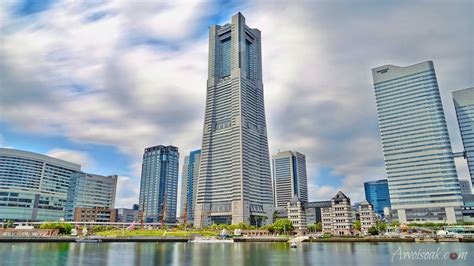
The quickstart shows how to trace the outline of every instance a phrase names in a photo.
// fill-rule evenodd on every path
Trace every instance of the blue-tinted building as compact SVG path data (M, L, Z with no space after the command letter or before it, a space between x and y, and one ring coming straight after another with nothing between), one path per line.
M189 155L184 158L184 161L182 173L181 194L180 218L186 218L186 223L193 223L194 215L194 211L196 199L196 195L198 179L201 150L194 150L196 151L191 151Z
M453 92L453 99L455 107L456 113L461 135L464 148L464 157L466 158L471 178L471 182L474 182L474 87L466 89Z
M167 146L159 145L145 149L143 157L140 191L139 202L140 210L143 211L143 216L146 222L160 222L164 216L165 223L176 223L177 199L178 173L179 161L179 155L178 148L173 146Z
M386 65L372 69L379 124L390 195L390 200L394 216L400 223L415 222L440 222L455 223L462 220L461 207L463 203L442 103L433 62L428 61L405 67Z
M388 185L388 181L385 179L382 180L372 181L364 183L365 197L368 202L374 207L374 211L382 217L384 217L383 209L386 207L391 207L390 201L390 197Z

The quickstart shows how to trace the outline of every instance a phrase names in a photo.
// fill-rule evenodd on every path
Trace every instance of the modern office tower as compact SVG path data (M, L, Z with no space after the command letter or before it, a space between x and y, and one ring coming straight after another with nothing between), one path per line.
M464 157L466 158L471 178L471 183L474 184L474 87L453 92L453 98L458 122L461 134L463 144L464 148Z
M200 158L201 154L201 150L190 151L190 155L185 157L183 167L182 173L181 194L180 217L187 223L193 224L194 220L194 211L196 199L197 181L198 181Z
M152 147L146 148L144 152L142 167L140 191L139 201L140 211L143 211L143 218L145 222L161 222L163 218L165 223L172 223L176 222L177 196L178 175L179 157L178 148L173 146L165 146L159 145Z
M388 185L388 181L385 179L382 180L372 181L364 183L365 197L368 202L373 206L375 212L382 217L384 217L384 208L386 207L390 208L391 206L390 201L390 197Z
M68 221L80 221L78 217L81 216L75 211L80 207L82 210L99 208L104 209L114 209L116 190L118 175L104 176L80 172L76 172L71 175L67 197L66 209L65 214L65 219Z
M54 221L63 218L66 204L68 187L71 174L82 169L79 165L40 154L24 151L4 148L0 148L0 220L29 221Z
M272 185L264 107L264 99L262 78L261 35L260 30L249 28L245 23L245 19L242 14L238 13L232 17L232 23L221 26L215 24L209 28L209 62L206 105L202 143L202 150L194 224L197 227L214 224L231 223L245 223L256 224L260 217L268 217L265 223L272 223L273 205Z
M391 65L386 65L372 69L379 123L389 187L392 210L396 211L396 218L400 223L413 222L442 222L453 223L462 219L460 209L462 205L462 199L445 118L441 99L434 67L432 61L428 61L406 67L402 67Z
M459 180L461 192L463 194L472 194L471 185L469 180Z
M272 156L273 177L274 183L274 200L276 207L285 207L290 200L295 196L296 194L303 203L308 202L307 180L306 167L306 160L305 155L298 152L288 151L284 151Z

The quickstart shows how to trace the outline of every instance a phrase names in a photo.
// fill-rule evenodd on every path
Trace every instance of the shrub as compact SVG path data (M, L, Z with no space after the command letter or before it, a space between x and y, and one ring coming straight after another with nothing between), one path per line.
M62 222L52 222L50 223L45 223L41 224L40 229L59 229L59 233L62 234L70 234L73 227L71 224Z
M377 227L375 226L373 226L368 229L368 233L372 235L378 235L379 233L379 231Z

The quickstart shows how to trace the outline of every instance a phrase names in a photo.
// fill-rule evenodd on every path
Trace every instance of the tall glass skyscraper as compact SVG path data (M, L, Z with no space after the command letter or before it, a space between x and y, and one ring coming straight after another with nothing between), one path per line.
M372 69L378 115L386 169L387 173L392 209L396 211L395 217L402 223L409 222L443 222L454 223L462 218L460 208L463 204L442 104L433 63L428 61L406 67L402 67L391 65L386 65Z
M117 175L107 176L102 176L80 172L76 172L71 175L66 207L65 219L69 221L75 220L75 214L76 208L86 208L90 209L97 208L104 208L113 209L115 204L116 189L118 176Z
M271 222L273 211L273 200L271 174L267 138L267 129L265 119L263 85L262 81L261 34L259 30L248 27L242 14L238 13L232 17L232 22L223 26L217 25L211 26L209 30L209 63L207 89L206 107L203 131L201 160L194 225L198 227L215 223L247 223L256 224L262 221Z
M164 216L165 223L176 223L177 195L179 156L178 148L173 146L167 146L159 145L152 147L146 148L144 152L142 167L140 191L139 201L140 211L143 211L143 215L145 222L160 222Z
M181 195L180 216L183 220L186 216L186 223L193 223L196 198L197 183L198 179L201 150L190 151L190 155L185 157L182 172Z
M0 148L0 220L33 221L54 221L64 217L68 190L71 174L81 170L80 165L36 153L12 149Z
M383 209L386 207L391 207L390 201L390 197L388 185L388 181L385 179L382 180L372 181L364 183L365 197L368 202L374 207L374 211L382 217L384 217L384 213Z
M453 92L453 98L458 122L461 134L463 144L464 148L464 154L467 161L471 179L474 186L474 87L466 89Z
M274 187L275 207L286 207L288 202L296 195L304 203L308 202L307 176L306 169L306 160L305 155L298 152L288 151L284 151L272 156Z

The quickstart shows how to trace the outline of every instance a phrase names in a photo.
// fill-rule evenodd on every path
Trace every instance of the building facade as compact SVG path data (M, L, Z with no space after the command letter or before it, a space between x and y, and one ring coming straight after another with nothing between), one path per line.
M330 208L331 206L331 201L317 201L315 202L309 202L305 203L307 225L311 225L322 222L322 218L321 214L322 212L322 208Z
M474 118L474 87L466 89L452 92L454 104L463 144L464 148L464 157L467 161L471 179L471 183L474 184Z
M308 202L307 178L306 167L306 160L305 155L298 152L288 151L284 151L272 156L272 160L274 187L274 200L276 207L285 207L295 194L303 202Z
M304 206L304 202L301 201L297 195L293 195L295 196L288 202L287 203L287 212L288 218L291 222L294 228L295 229L299 231L305 231L307 228L307 224L306 211Z
M340 191L331 199L331 207L323 207L321 215L322 217L322 228L324 233L328 233L339 236L346 235L353 235L352 213L352 209L351 205L350 200L345 194Z
M104 176L80 172L72 173L68 190L65 214L65 219L68 221L74 221L75 211L76 208L89 209L99 208L112 209L114 208L118 175Z
M176 223L177 199L178 171L179 163L179 155L178 148L173 146L167 146L159 145L152 147L146 148L144 152L142 166L140 190L139 203L141 214L145 222L158 222L163 221L167 223Z
M428 61L406 67L402 67L391 65L386 65L372 69L378 116L387 175L392 209L396 212L396 218L400 223L415 222L441 222L454 223L461 220L461 213L462 199L441 99L434 67L432 61Z
M58 220L64 217L67 195L71 174L81 170L80 165L39 154L25 151L4 148L0 148L0 220L29 221L51 221Z
M468 180L459 180L461 192L463 194L472 194L471 186L471 182Z
M185 157L183 167L182 174L181 193L181 197L180 216L184 223L188 223L192 224L194 221L194 212L196 200L196 195L198 179L200 162L201 150L190 151L190 155Z
M117 222L128 223L138 222L138 208L137 210L125 208L117 208L116 211L116 220Z
M376 225L376 217L375 212L371 204L367 201L362 201L358 207L358 210L361 227L361 233L365 235L369 234L368 233L369 228Z
M112 208L101 208L103 207L85 208L79 207L74 209L74 215L72 220L76 222L108 222L106 223L113 222L111 223L116 222L116 210Z
M380 217L384 217L384 208L390 208L391 206L390 201L390 197L388 185L388 181L385 179L382 180L372 181L364 183L365 197L368 202L372 205L375 211Z
M264 105L264 98L262 77L261 34L259 30L248 27L242 14L238 13L232 17L231 23L222 26L218 25L211 26L209 30L209 62L205 118L203 129L202 148L194 223L195 227L208 226L212 224L230 224L247 223L254 224L263 217L267 217L266 223L272 223L273 205L273 196Z

